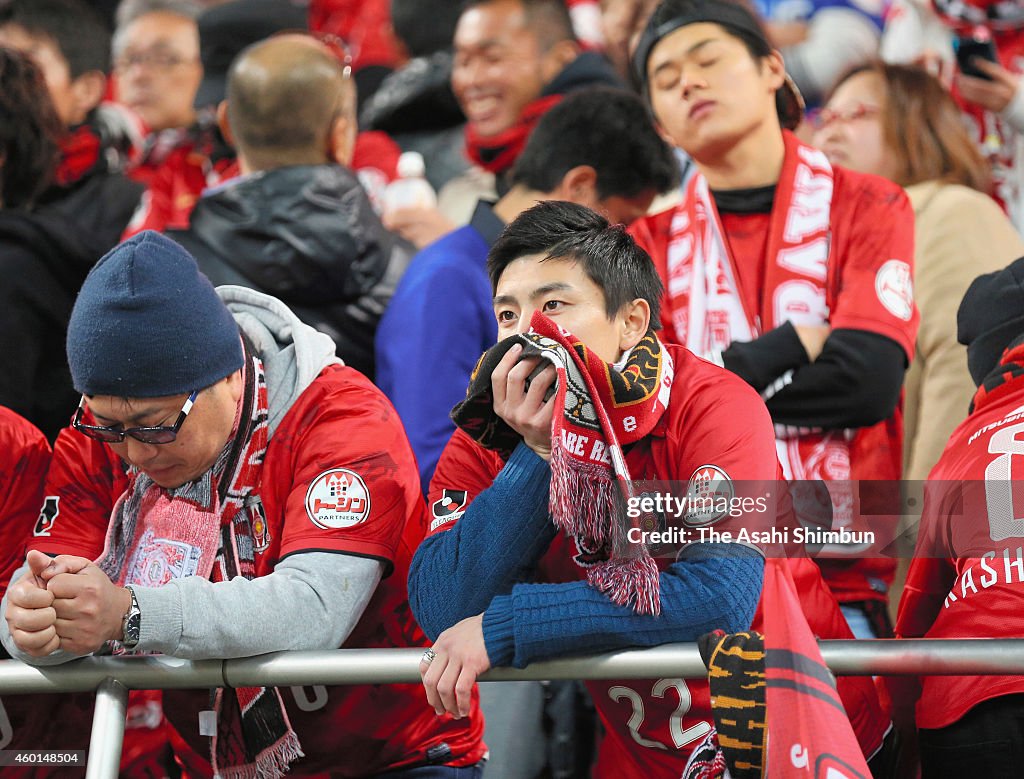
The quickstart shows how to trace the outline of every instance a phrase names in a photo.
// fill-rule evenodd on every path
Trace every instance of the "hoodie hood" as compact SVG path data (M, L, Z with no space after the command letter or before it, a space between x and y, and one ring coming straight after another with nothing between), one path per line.
M345 364L335 354L335 345L330 337L305 324L280 301L270 296L242 287L228 285L217 288L216 292L232 314L241 331L250 341L263 362L268 392L269 424L271 436L285 415L302 393L327 366Z

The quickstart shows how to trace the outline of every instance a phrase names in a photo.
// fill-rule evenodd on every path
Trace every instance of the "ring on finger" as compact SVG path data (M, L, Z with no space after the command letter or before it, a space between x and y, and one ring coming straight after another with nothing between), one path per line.
M422 655L421 662L429 665L437 656L436 652L431 648L427 648Z

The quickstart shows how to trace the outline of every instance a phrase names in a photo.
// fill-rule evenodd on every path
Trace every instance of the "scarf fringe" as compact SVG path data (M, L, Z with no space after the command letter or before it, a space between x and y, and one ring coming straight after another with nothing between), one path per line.
M569 534L594 541L600 546L620 546L618 536L622 535L617 518L619 483L607 467L587 464L573 457L561 446L555 445L552 449L549 509L555 525ZM587 500L581 501L581 496L587 496Z
M635 613L657 616L662 612L659 593L659 571L656 563L649 555L626 560L608 560L597 564L588 570L588 582L605 595L614 603L621 606L627 606L632 602Z
M231 766L215 772L215 779L278 779L287 773L290 763L299 758L304 757L298 737L293 730L289 730L278 742L261 752L253 763L236 766Z

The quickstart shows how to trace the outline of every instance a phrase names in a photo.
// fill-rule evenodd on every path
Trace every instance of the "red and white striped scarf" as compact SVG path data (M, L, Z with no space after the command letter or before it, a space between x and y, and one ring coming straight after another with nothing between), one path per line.
M731 257L717 210L704 176L698 173L691 181L683 207L678 210L671 224L667 258L667 289L676 331L691 351L721 365L721 354L732 341L747 342L788 321L796 325L827 325L830 311L829 286L830 215L834 181L833 171L825 155L784 130L785 156L770 221L763 289L759 291L758 310L749 310L739 289L736 260ZM776 425L777 451L788 479L848 480L850 476L849 436L843 431L825 431ZM765 390L766 400L788 384L793 376L791 371Z

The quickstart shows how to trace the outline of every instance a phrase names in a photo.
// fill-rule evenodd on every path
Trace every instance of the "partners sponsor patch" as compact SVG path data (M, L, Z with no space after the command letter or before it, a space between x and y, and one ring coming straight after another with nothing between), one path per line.
M352 527L365 521L369 517L370 503L370 495L365 483L360 475L349 469L340 468L326 471L315 478L308 488L305 500L305 505L308 517L317 526L324 529L343 529Z
M713 524L727 515L735 495L734 485L727 473L716 465L706 464L696 469L691 476L687 487L685 524L692 527L700 527Z

